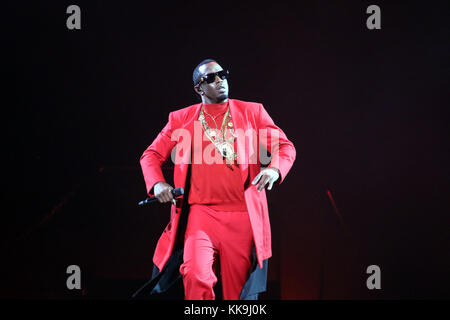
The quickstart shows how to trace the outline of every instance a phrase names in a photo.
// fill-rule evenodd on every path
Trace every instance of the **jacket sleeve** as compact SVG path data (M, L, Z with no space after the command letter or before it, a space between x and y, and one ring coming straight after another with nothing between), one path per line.
M260 105L259 114L259 125L258 125L260 132L260 144L270 152L272 157L271 161L268 167L276 167L280 172L280 176L279 183L283 183L282 182L294 163L296 156L296 150L293 143L289 140L285 134L274 122L261 103ZM261 133L266 136L261 137Z
M157 182L165 181L165 179L161 168L163 163L167 160L170 155L172 150L176 143L176 140L172 141L172 132L176 129L176 125L173 112L170 112L168 122L149 147L145 150L140 159L140 163L145 181L147 192L152 197L153 187Z

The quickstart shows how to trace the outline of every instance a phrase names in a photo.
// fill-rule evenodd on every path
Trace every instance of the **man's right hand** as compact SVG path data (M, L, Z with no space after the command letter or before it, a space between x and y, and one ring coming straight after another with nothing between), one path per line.
M171 203L176 204L176 200L173 196L171 192L174 188L167 183L162 181L157 183L156 183L154 187L154 193L156 197L160 203L173 202Z

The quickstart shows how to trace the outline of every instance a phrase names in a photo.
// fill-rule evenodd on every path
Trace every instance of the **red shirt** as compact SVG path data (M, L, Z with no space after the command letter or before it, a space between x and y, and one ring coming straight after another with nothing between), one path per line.
M240 171L235 160L230 169L226 164L226 161L220 154L209 139L204 138L201 148L202 160L201 164L191 163L191 173L190 188L188 200L189 204L199 204L208 205L210 208L221 211L247 211L244 195L244 189ZM205 119L211 128L216 128L216 123L219 130L220 130L224 116L227 110L228 102L216 104L211 104L203 105ZM212 164L205 163L205 154L209 154L213 156L219 155L221 160L219 164L215 161L208 161ZM200 146L193 145L195 152L200 152ZM234 144L234 149L236 153L236 138ZM215 122L206 113L214 117Z

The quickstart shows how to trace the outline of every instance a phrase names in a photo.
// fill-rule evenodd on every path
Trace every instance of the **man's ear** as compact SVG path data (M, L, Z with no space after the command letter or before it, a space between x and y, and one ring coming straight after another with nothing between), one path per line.
M203 92L201 88L199 87L201 86L194 86L194 91L200 95L202 95L202 91Z

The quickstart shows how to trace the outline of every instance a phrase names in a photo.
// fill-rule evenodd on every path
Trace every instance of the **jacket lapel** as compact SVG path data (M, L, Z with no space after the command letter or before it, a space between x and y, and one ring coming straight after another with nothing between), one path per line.
M247 123L244 118L244 113L234 99L229 99L229 105L234 129L237 136L236 141L236 151L238 159L237 162L239 167L241 171L241 177L244 184L247 178L248 172L248 150L246 150L246 138L245 133L248 128Z
M190 162L191 162L192 144L194 140L194 121L198 119L201 107L201 103L192 106L192 107L187 114L186 119L182 126L183 129L188 130L191 136L190 148L188 148L186 153L181 156L182 160L178 158L178 150L177 155L176 163L174 167L174 183L176 187L181 187L185 189L186 179L189 166Z

